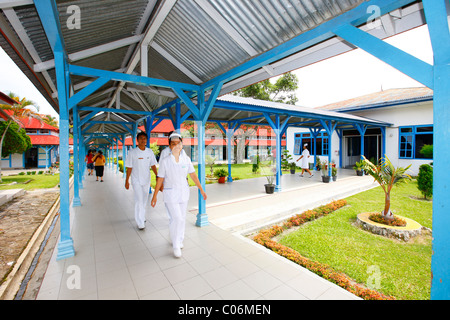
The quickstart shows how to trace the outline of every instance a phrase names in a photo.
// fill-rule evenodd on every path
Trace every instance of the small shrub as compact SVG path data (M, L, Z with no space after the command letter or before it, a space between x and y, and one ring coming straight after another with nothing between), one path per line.
M405 220L401 219L396 216L395 215L393 220L386 220L381 213L376 213L369 215L369 220L382 224L388 225L391 226L403 227L407 224Z
M432 197L433 193L433 169L430 165L426 164L424 164L419 167L419 172L417 180L418 184L418 188L421 192L425 199L430 198Z
M38 171L38 175L42 175L44 171Z
M21 172L17 175L25 175L25 172Z

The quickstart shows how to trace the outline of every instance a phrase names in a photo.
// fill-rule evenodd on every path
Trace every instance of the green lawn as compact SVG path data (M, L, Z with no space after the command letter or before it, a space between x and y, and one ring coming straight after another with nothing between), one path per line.
M5 176L2 177L3 182L0 186L0 190L15 189L22 189L29 190L45 188L51 188L56 187L59 183L59 174L51 175L39 175L27 175ZM18 184L6 185L14 181ZM29 180L33 180L28 183L23 184Z
M327 264L339 271L343 272L361 284L376 283L370 280L378 276L380 288L375 288L380 292L401 299L430 299L430 291L431 236L422 236L407 243L372 234L362 230L352 225L358 213L382 211L384 202L384 192L378 187L347 198L348 205L331 214L304 225L297 230L281 238L280 243L294 249L304 256L316 261ZM431 229L432 209L432 202L411 199L410 196L420 197L416 181L393 188L391 206L395 214L410 218Z

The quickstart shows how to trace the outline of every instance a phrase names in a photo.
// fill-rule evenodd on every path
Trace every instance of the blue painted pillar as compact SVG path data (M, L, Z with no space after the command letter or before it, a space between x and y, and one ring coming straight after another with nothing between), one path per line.
M197 128L198 153L198 177L203 189L205 190L206 183L205 168L205 122L201 121L195 121ZM206 213L206 204L199 190L198 192L198 201L199 211L197 215L196 225L200 227L204 226L209 225L208 217Z
M116 151L115 155L116 157L116 173L120 172L119 171L119 166L118 161L119 161L118 157L119 151L118 144L119 146L119 138L117 137L115 138L116 144Z
M382 145L381 156L383 159L386 155L386 127L380 127L380 128L382 135ZM379 160L378 158L377 160Z
M60 137L59 135L60 142L59 146L60 158L60 237L58 245L57 260L74 256L75 252L72 239L70 235L70 199L69 194L70 190L69 183L69 128L68 97L68 76L66 60L62 52L57 51L54 52L56 76L57 80L58 95L60 122Z
M79 182L80 178L79 173L80 169L79 160L79 137L78 130L79 132L78 121L78 110L76 105L72 108L73 114L72 113L73 120L73 158L74 170L73 175L74 179L74 194L72 206L74 207L81 206L81 201L79 195Z
M278 114L275 117L275 126L274 130L276 137L276 182L275 191L280 192L281 190L281 137L280 118Z
M79 189L83 189L84 172L85 164L84 160L85 154L85 148L82 135L81 134L81 129L79 126L78 128L79 154L78 158L79 160L78 164L79 170L78 176L79 178ZM80 122L80 118L78 112L77 114L77 118L78 126Z
M339 139L339 168L343 168L342 163L342 159L343 141L343 130L341 129L337 129L336 131L338 135Z
M431 275L431 300L450 300L450 274L449 270L450 262L450 205L448 198L450 191L450 171L447 166L450 158L450 111L450 34L447 14L450 10L450 2L446 0L423 0L424 8L434 55L433 82L434 86L433 107L433 146L433 205L432 228L433 235L432 246Z
M231 171L232 171L231 154L232 156L232 144L234 133L235 131L231 128L229 123L228 126L226 130L227 148L227 152L228 172L228 176L227 181L229 182L233 182Z
M123 142L122 150L123 166L123 178L127 177L126 176L126 170L125 166L126 156L126 150L125 141L126 137L124 133L122 136ZM150 140L149 138L148 140Z

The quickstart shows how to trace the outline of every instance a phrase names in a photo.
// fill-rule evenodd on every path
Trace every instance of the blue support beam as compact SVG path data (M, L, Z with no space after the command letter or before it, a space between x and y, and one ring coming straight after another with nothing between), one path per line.
M333 123L330 119L330 121L320 120L320 121L328 136L328 140L329 144L328 149L328 174L331 178L332 174L331 164L332 144L332 136L337 124L337 122ZM331 183L332 179L330 179Z
M69 194L70 190L69 183L69 105L68 101L70 81L68 70L67 55L60 25L59 15L55 1L49 0L41 0L34 3L49 43L54 55L56 79L57 84L60 122L59 128L60 130L60 210L60 237L58 245L57 260L74 256L75 252L72 239L70 235L70 199Z
M280 122L280 116L279 114L275 114L275 121L271 120L271 115L268 113L263 113L266 119L271 127L274 130L276 137L276 182L275 191L280 192L281 190L281 133L283 129L282 126L286 126L288 118L283 125Z
M433 206L432 226L433 234L431 268L431 300L450 300L450 275L449 271L450 259L450 205L448 198L450 191L450 172L448 168L448 159L450 159L450 65L450 35L447 14L450 10L450 2L446 0L423 0L423 4L434 55L434 61L433 132Z
M70 192L69 179L69 119L67 98L68 96L68 84L69 80L66 71L66 61L62 52L54 52L58 92L60 123L59 127L60 131L59 140L60 138L60 144L59 148L60 152L60 239L58 245L57 260L64 259L75 255L73 241L70 235L70 199L69 192Z
M76 104L73 109L73 152L74 174L73 172L74 178L74 195L72 203L73 207L81 206L81 202L79 194L79 184L80 178L79 174L80 170L80 163L79 159L80 145L83 141L79 141L79 131L80 129L78 125L78 112Z
M104 85L110 80L102 77L97 79L86 87L81 90L71 97L69 99L69 110L86 98L92 94Z
M407 75L428 87L432 89L433 87L433 67L427 63L381 40L349 24L345 24L340 26L335 30L333 32L340 37L392 66Z
M348 24L357 26L370 20L372 12L369 7L374 6L378 9L381 16L392 11L415 1L416 0L369 0L362 3L353 9L323 23L313 29L303 33L284 43L244 63L239 66L228 71L214 78L202 85L202 89L206 90L221 82L225 83L258 69L264 66L277 61L335 36L333 31L340 26Z
M146 86L153 86L166 88L173 89L191 91L197 91L201 88L196 85L189 84L165 80L123 73L103 70L85 67L74 65L69 65L69 70L70 74L75 75L89 77L102 78L111 80L116 81L120 81L132 83L139 85Z

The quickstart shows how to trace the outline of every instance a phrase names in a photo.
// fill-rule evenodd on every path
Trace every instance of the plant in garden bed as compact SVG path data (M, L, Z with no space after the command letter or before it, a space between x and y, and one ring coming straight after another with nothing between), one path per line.
M379 165L375 165L363 156L364 170L376 180L380 185L385 193L385 202L384 209L382 212L384 219L389 220L393 220L394 216L390 209L391 201L391 196L390 196L392 188L396 185L411 180L411 176L405 173L412 166L410 165L405 168L401 167L394 167L390 160L386 156L382 158Z
M355 282L344 274L335 270L328 265L319 262L313 261L303 256L298 252L275 241L271 238L281 234L285 230L295 226L299 226L307 222L328 214L346 205L346 200L338 200L312 210L308 210L290 218L281 226L275 225L268 229L261 230L257 235L253 237L253 240L280 255L304 267L322 277L340 286L350 292L366 300L393 300L394 298L380 293L374 290L365 287Z
M374 213L370 215L369 216L369 220L382 224L389 225L387 226L392 226L403 227L407 225L406 221L398 217L395 217L395 215L393 220L386 220L381 213Z

